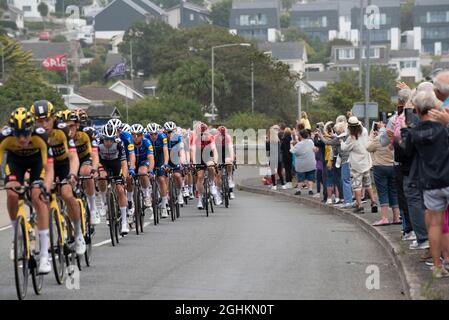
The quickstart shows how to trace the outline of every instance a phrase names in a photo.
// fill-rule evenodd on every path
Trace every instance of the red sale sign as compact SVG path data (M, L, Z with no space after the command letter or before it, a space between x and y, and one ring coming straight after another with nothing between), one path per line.
M66 55L56 55L58 56L49 57L45 59L42 63L43 68L44 68L48 70L66 70L67 64L67 60Z

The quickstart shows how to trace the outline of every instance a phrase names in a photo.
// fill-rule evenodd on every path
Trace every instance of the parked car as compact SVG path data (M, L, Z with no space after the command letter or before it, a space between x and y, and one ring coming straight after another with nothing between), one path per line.
M42 41L49 41L50 37L50 33L48 32L41 32L39 35L39 40Z

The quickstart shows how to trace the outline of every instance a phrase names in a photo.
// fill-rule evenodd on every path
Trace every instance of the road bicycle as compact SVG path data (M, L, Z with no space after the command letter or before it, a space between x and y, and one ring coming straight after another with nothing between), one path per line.
M230 197L229 178L227 166L226 164L221 164L218 166L220 173L221 171L221 192L226 209L227 208L229 208Z
M118 198L115 185L118 184L123 184L123 176L111 176L109 175L105 178L97 178L98 181L107 181L107 218L109 227L110 235L112 246L116 246L119 242L120 230L121 222L122 218L121 217L120 210L118 202Z
M171 216L171 220L174 221L178 218L180 217L180 206L178 198L178 195L180 191L177 187L174 174L176 172L171 168L166 171L168 175L169 186L169 208Z

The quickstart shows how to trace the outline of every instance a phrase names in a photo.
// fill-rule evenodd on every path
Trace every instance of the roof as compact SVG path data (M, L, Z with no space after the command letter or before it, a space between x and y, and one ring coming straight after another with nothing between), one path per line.
M161 8L155 4L148 0L115 0L113 1L112 1L104 8L99 12L96 15L104 11L105 10L114 3L118 1L121 1L125 3L141 14L146 15L151 10L155 11L157 13L162 16L162 15L166 15L166 12Z
M181 3L168 9L166 9L167 12L180 8L182 4L183 7L196 12L204 14L210 14L210 12L207 8L188 2L181 2Z
M23 15L24 13L23 11L16 7L11 5L8 5L8 10L6 12L10 11L11 12L17 15Z
M449 5L449 4L447 0L415 0L415 6L420 6L437 5Z
M105 63L106 67L109 67L117 64L123 61L124 59L122 55L118 53L114 53L108 52L106 56L106 60Z
M233 0L232 3L232 9L259 9L274 8L279 9L280 5L278 0Z
M146 87L156 86L158 85L158 81L156 80L146 80L143 82L143 86ZM133 88L133 81L131 80L119 80L126 85L131 88Z
M339 6L337 2L333 1L319 1L315 2L309 3L304 4L298 3L292 6L292 11L317 11L317 10L321 11L325 11L338 10Z
M33 55L33 59L38 60L43 60L50 56L62 54L68 54L71 52L70 47L70 43L68 42L55 43L49 42L32 42L24 41L20 43L22 44L23 51L31 51Z
M304 55L304 44L301 42L278 42L274 43L268 42L263 42L258 45L259 49L265 52L269 51L272 53L272 57L280 60L284 60L303 59Z
M400 50L391 50L390 53L390 58L400 58L419 57L420 55L419 50L407 49L402 49Z
M360 9L360 0L317 0L317 1L304 4L299 3L295 4L292 8L293 11L323 11L338 10L340 16L351 16L351 10L355 7ZM371 0L371 5L376 5L380 7L400 7L400 0ZM364 6L367 6L368 0L364 0Z
M119 117L121 116L119 111L116 107L112 106L90 106L86 111L88 116L92 118L99 117Z
M309 83L317 82L322 81L330 83L337 81L339 78L338 72L334 71L326 70L327 71L317 72L306 72L306 78Z
M123 97L117 93L107 88L101 87L80 87L78 90L77 94L81 96L90 100L97 101L112 101L119 100L123 99Z

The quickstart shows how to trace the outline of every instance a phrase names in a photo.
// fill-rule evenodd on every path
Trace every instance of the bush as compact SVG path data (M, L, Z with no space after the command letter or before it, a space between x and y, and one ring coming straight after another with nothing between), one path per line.
M277 121L271 118L265 114L261 113L240 112L233 115L225 122L225 126L231 129L240 129L245 130L250 128L255 130L262 129L267 129Z
M53 39L52 37L50 41L53 42L57 43L58 42L67 42L67 38L63 35L57 35L53 37Z
M18 30L16 23L13 21L5 20L1 20L0 23L0 27L5 28L9 28L13 30Z

